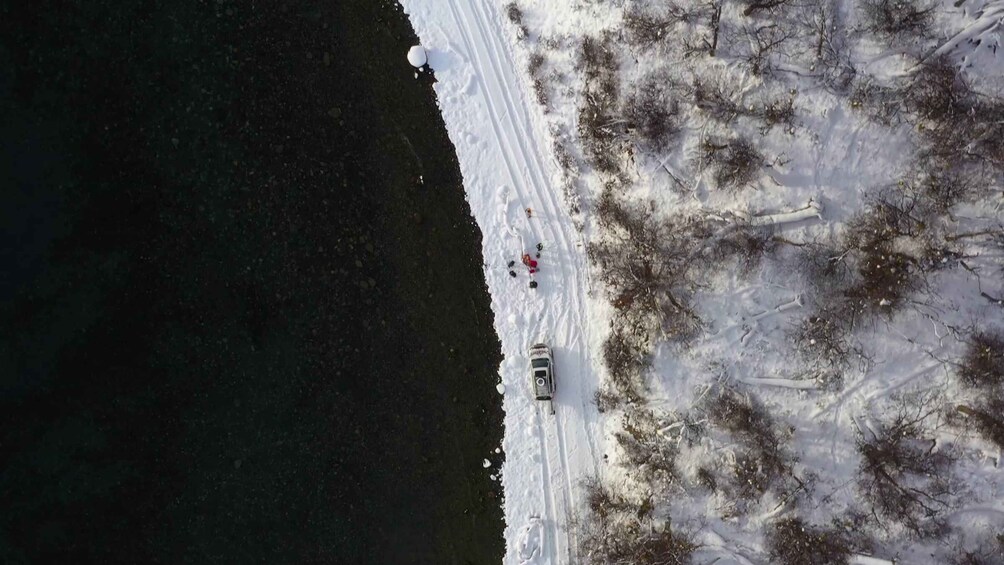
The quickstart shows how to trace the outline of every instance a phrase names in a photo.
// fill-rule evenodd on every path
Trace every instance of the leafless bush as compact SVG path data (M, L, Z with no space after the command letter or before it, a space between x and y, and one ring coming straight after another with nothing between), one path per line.
M652 515L653 506L650 499L637 503L630 501L594 478L585 482L586 499L588 514L580 522L578 532L579 550L586 563L594 565L619 565L628 563L646 565L681 565L689 563L696 545L689 535L672 529L668 522L657 522Z
M987 194L987 185L982 181L958 167L946 169L935 166L928 162L921 165L925 171L925 175L918 183L920 190L935 212L944 214L961 202L967 202Z
M642 333L659 332L667 339L685 341L693 337L704 325L688 305L689 277L697 266L691 261L695 242L707 239L706 226L702 221L683 219L672 221L656 218L648 209L626 206L618 201L609 187L604 192L594 208L599 222L606 230L607 238L590 247L589 256L599 269L601 279L614 296L612 303L627 326Z
M619 565L629 563L633 565L670 565L690 563L693 551L697 547L689 536L674 531L667 526L664 530L660 531L648 523L624 520L614 523L608 523L604 528L586 527L581 540L581 553L587 556L587 563L594 565Z
M957 411L965 416L978 434L998 447L1004 450L1004 419L999 415L1004 413L1004 400L998 391L994 394L976 399L972 407L964 405L957 406Z
M953 455L939 447L924 424L925 420L939 410L939 400L934 394L918 394L901 397L896 412L890 420L878 423L875 429L862 430L857 440L857 448L862 458L859 469L858 488L864 499L872 505L873 516L884 528L886 520L900 524L918 536L937 534L942 530L944 512L951 508L957 488L952 476Z
M808 317L797 325L793 333L793 340L800 356L818 371L841 371L845 368L849 357L854 349L850 341L849 331L854 321L848 319L849 312L843 309L824 309Z
M721 80L705 80L698 76L695 76L692 84L691 91L693 102L698 108L711 117L723 123L729 123L741 114L742 110L741 106L735 101L736 95L735 89L728 86Z
M760 132L764 134L774 126L782 125L787 129L793 127L795 114L793 102L791 98L773 100L766 97L759 102L747 103L740 101L735 88L720 79L709 80L695 77L689 89L694 105L707 115L723 123L729 123L741 116L759 119L765 123Z
M608 38L598 39L586 37L580 46L576 67L583 75L585 80L584 103L579 110L578 123L580 137L586 154L595 168L603 173L616 174L619 170L619 156L621 152L617 146L617 141L623 134L623 121L618 115L618 66Z
M635 402L641 400L642 380L642 374L649 364L647 349L628 333L620 329L614 329L603 344L603 359L611 378L612 383L625 400Z
M649 410L637 409L629 411L623 431L615 434L615 438L624 455L628 467L651 488L655 487L660 489L679 484L679 473L676 467L677 452L675 445L662 436L658 431L668 423L658 418Z
M505 11L507 18L517 27L517 37L520 39L525 39L528 35L528 29L523 22L523 14L516 2L510 2L505 7Z
M891 315L900 307L908 295L920 285L915 273L913 260L909 255L881 248L867 251L859 260L858 272L859 281L846 291L845 295L851 300L850 305L862 314L874 314L879 313Z
M673 2L664 2L660 11L656 12L651 11L639 4L633 4L625 10L623 24L629 41L644 48L648 48L663 42L677 24L691 22L697 19L698 15L693 8L683 8Z
M731 388L723 387L707 400L706 412L710 423L720 429L727 432L740 443L742 449L737 453L733 468L736 494L743 498L757 498L782 478L790 475L790 469L783 451L781 441L776 432L774 423L764 407L748 394L742 394Z
M783 565L840 565L848 563L851 550L843 532L839 530L824 528L807 524L800 517L782 519L773 524L766 537L768 554L772 563Z
M680 131L679 121L679 107L677 102L671 98L669 88L671 80L668 74L663 72L656 72L642 79L632 94L627 97L622 113L627 123L628 132L638 140L638 145L654 153L661 153Z
M743 66L747 71L756 76L768 73L772 67L771 60L780 49L783 44L796 37L796 31L793 27L784 23L766 22L757 22L742 25L737 29L727 28L726 35L729 47L736 50L733 54L741 61Z
M745 187L757 179L763 163L763 157L753 146L749 141L743 138L736 138L728 141L705 139L701 145L701 165L712 170L716 186L722 189L735 190Z
M802 247L796 252L793 262L795 271L801 274L808 283L816 296L815 301L824 309L835 309L839 302L839 298L851 279L851 271L842 259L843 251L827 245L812 243Z
M849 100L851 108L861 111L871 119L884 125L892 125L899 123L902 97L900 92L893 88L876 84L869 79L865 78L857 82L852 91Z
M619 408L623 403L624 399L612 391L604 389L597 389L594 394L593 401L600 413L604 413Z
M960 362L958 370L958 375L961 381L969 387L989 392L993 390L999 390L1004 384L1004 333L988 331L977 331L970 337L967 349Z
M725 229L721 235L712 239L712 253L716 262L735 258L738 262L740 274L747 275L755 270L761 263L764 258L775 251L782 244L774 235L774 229L770 226L756 226L746 223L738 223L729 229Z
M951 565L1004 565L1004 533L999 533L991 539L987 539L973 548L967 549L959 548L959 554L950 560Z
M544 55L538 51L531 54L528 63L528 72L533 82L533 88L538 104L546 108L549 102L549 98L546 79L543 75L543 68L545 61Z
M794 126L794 107L792 98L787 98L779 100L768 101L753 107L752 113L763 121L765 125L761 130L761 134L765 134L771 128L778 125L785 126L786 131Z
M811 38L809 67L832 92L843 93L848 89L857 73L851 62L844 24L834 0L809 0L800 4L796 17L806 31L806 37Z
M604 522L617 514L626 513L637 514L640 507L628 501L621 495L608 488L596 477L589 477L583 483L585 494L586 505L590 513L591 518Z
M959 74L956 67L947 56L941 56L921 64L910 85L905 89L905 99L908 109L918 115L921 119L939 122L956 119L971 110L974 102L973 95L969 87Z
M931 22L934 5L926 5L913 0L861 0L860 7L866 30L889 38L922 35L926 34Z
M744 7L742 15L748 17L759 12L769 12L779 11L787 9L794 0L739 0Z
M850 301L849 305L860 314L893 313L900 307L909 294L918 288L922 282L919 275L922 267L918 251L928 248L936 248L938 244L928 232L931 211L912 189L905 184L901 187L877 192L868 208L851 219L841 242L845 255L850 255L856 267L857 278L843 293Z
M682 41L684 57L690 57L700 55L716 56L720 32L722 5L722 0L710 0L700 12L707 14L708 22L704 33L685 36Z
M712 492L716 492L718 489L718 483L716 478L714 472L706 467L700 467L696 474L696 479L699 485Z
M584 99L585 103L580 109L578 117L578 128L584 151L592 164L598 171L609 174L616 174L620 169L620 150L617 145L617 139L623 137L623 120L619 119L614 112L614 108L603 104L600 99L588 93Z

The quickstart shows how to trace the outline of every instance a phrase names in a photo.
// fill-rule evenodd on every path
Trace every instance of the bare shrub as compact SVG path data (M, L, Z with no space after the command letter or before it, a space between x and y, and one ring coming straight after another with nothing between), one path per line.
M873 517L884 527L887 520L901 525L917 536L938 534L942 529L944 513L951 508L957 488L952 477L954 456L944 450L936 450L937 444L924 424L925 420L939 409L939 399L933 394L915 394L900 397L896 413L889 420L878 423L875 429L862 430L857 440L857 448L862 458L859 468L858 488L864 499L872 505Z
M959 379L967 386L987 392L999 389L1004 383L1004 333L987 331L977 331L970 337L967 349L960 361L958 372Z
M741 114L742 110L741 106L735 101L736 95L735 89L728 86L721 80L704 80L696 75L692 84L691 91L693 102L698 108L711 117L723 123L729 123Z
M635 90L625 101L622 113L627 123L628 132L636 138L639 146L654 153L662 152L680 131L678 103L670 97L669 87L672 83L668 73L657 72L647 76L640 81Z
M740 274L747 275L759 267L764 258L775 251L780 245L779 239L775 238L773 226L756 226L746 223L737 223L730 229L725 230L721 235L712 239L712 252L716 261L737 258Z
M664 2L661 9L657 12L651 11L639 4L633 4L626 9L623 18L623 23L628 39L632 44L647 48L658 44L665 40L676 25L680 23L688 23L694 21L698 15L695 10L681 7L673 2Z
M535 52L530 55L528 63L528 72L533 82L533 90L538 103L542 106L547 107L549 102L549 97L546 80L543 74L543 67L545 62L545 58L543 54L539 52Z
M625 457L625 461L628 468L651 487L665 488L671 485L679 485L678 471L676 467L677 450L674 445L665 438L658 431L668 423L656 417L650 410L638 409L629 411L623 431L615 434L615 438Z
M603 358L613 384L619 393L629 402L638 402L642 397L642 373L649 365L647 349L642 346L622 330L614 329L603 344Z
M598 171L610 174L617 174L620 164L618 156L621 152L617 146L617 141L623 134L623 121L618 115L618 66L608 38L598 39L587 36L580 45L576 67L583 75L585 80L584 103L579 109L578 120L579 133L585 153Z
M717 480L713 472L706 467L700 467L696 474L697 483L711 492L716 492L718 489L718 485Z
M987 539L970 549L959 548L959 554L950 560L951 565L1004 565L1004 533L998 533L991 539Z
M880 191L872 197L872 201L866 209L849 220L847 229L841 241L845 255L850 255L856 266L856 278L843 294L850 300L849 304L856 312L866 315L881 313L890 315L898 309L909 295L922 284L920 275L923 265L920 258L928 248L939 248L940 243L930 231L931 210L905 182L901 187Z
M780 479L790 474L790 469L782 449L781 441L776 432L774 423L764 407L748 394L742 394L732 388L722 387L709 399L705 408L708 419L713 425L727 432L740 443L742 448L736 456L733 471L737 496L748 499L759 497Z
M921 4L915 0L861 0L859 4L866 30L888 38L924 35L928 30L931 22L934 5Z
M869 79L865 78L857 82L852 90L849 100L851 108L862 112L872 120L887 126L898 124L902 97L900 92L896 89L876 84Z
M742 25L737 29L727 28L726 35L730 49L734 50L733 55L739 59L746 70L755 76L769 73L773 69L772 58L780 49L783 44L796 37L796 31L792 26L781 23L769 22L759 22Z
M765 125L761 130L761 134L765 134L767 131L775 126L785 126L786 131L794 126L794 101L790 98L766 102L754 107L753 114L763 120Z
M578 56L575 68L583 73L588 91L602 98L613 100L617 99L618 71L618 65L611 44L610 38L604 37L599 39L587 36L583 40L578 51Z
M773 12L785 9L791 4L793 0L739 0L744 7L742 14L747 17L759 12Z
M998 395L977 399L973 407L962 405L957 406L957 411L966 416L971 422L974 429L979 435L999 448L1004 449L1004 420L999 416L1004 408L1004 401Z
M601 196L595 209L600 225L606 229L607 238L591 246L589 256L599 269L601 279L614 296L612 303L627 327L640 334L659 333L667 339L685 341L693 337L704 325L689 306L688 297L689 277L698 266L691 261L694 242L707 239L706 226L702 221L684 219L673 221L658 219L647 209L627 206L619 202L609 186Z
M705 139L701 145L701 165L712 170L715 183L718 188L730 190L735 190L745 187L757 179L763 163L763 157L753 146L749 141L743 138L737 138L727 141Z
M614 392L606 389L599 389L594 392L593 401L600 413L603 413L617 409L623 404L623 399Z
M505 13L510 22L516 26L518 39L525 39L529 34L528 29L523 22L523 14L516 2L510 2L505 7Z
M940 122L954 119L966 113L972 108L973 96L969 87L960 76L956 67L947 56L941 56L921 64L910 85L905 91L905 99L909 110L915 113L922 119Z
M822 369L839 371L845 368L849 357L853 350L849 336L849 329L853 324L847 317L847 311L840 309L829 310L824 309L808 317L797 325L793 333L793 340L800 356L818 370Z
M505 5L505 12L509 20L514 24L518 25L522 25L522 21L523 15L521 10L515 2L511 2Z
M690 563L692 553L697 547L689 536L674 531L667 526L662 532L648 525L626 520L609 524L599 531L587 527L581 541L581 553L588 556L587 563L598 565L617 565L629 563L633 565L665 565Z
M801 4L796 16L803 27L808 31L806 36L812 39L810 55L812 60L808 68L815 73L826 87L835 93L844 93L850 86L857 72L851 61L845 28L840 13L834 0L809 0Z
M578 532L579 549L585 563L597 565L616 565L628 563L646 565L681 565L689 563L696 545L688 534L672 530L668 522L658 521L652 516L653 507L650 499L638 503L631 501L603 484L595 477L584 482L588 513L580 522Z
M705 29L706 33L688 34L682 39L684 57L689 57L697 55L707 55L711 57L716 56L719 41L722 6L722 0L711 0L701 8L705 8L708 19L708 24ZM704 13L705 9L699 10Z
M915 274L913 258L906 254L883 247L868 250L859 260L858 272L859 280L844 293L850 300L850 305L860 314L885 314L890 316L900 308L909 294L919 286L919 281Z
M614 108L601 104L601 99L588 94L584 98L585 102L580 109L578 117L578 128L584 151L590 162L598 171L609 174L616 174L620 169L619 149L616 142L623 134L623 121L618 118L614 112Z
M767 534L767 549L771 562L782 565L840 565L848 563L852 551L842 531L814 526L807 524L799 517L781 519L773 524Z
M765 98L756 103L745 103L740 100L735 87L720 79L703 79L696 76L690 86L689 91L695 106L710 117L726 124L741 116L759 119L765 124L760 129L762 135L775 126L781 125L788 129L794 126L794 104L791 98L773 100Z
M596 477L589 477L583 483L585 494L586 505L590 512L591 517L600 521L605 522L614 515L622 513L630 513L637 514L638 506L629 502L621 495L608 488Z
M925 176L918 182L920 190L934 211L943 214L961 202L967 202L987 194L987 185L971 175L966 174L957 168L945 169L933 166L929 162L922 165L925 170Z

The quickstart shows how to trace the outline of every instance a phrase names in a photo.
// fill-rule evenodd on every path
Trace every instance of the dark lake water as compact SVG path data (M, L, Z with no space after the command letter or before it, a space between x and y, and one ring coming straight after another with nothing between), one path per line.
M0 3L0 462L0 563L180 563L495 564L503 554L500 488L480 465L502 439L500 398L493 388L500 355L482 272L479 234L464 200L459 170L428 80L416 80L404 54L417 39L396 2L379 0L308 2L34 2Z

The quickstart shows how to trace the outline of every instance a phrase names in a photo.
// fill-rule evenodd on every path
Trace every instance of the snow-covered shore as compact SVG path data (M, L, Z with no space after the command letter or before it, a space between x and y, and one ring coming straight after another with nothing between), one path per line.
M499 477L504 487L507 548L504 563L566 563L575 552L575 530L569 527L573 501L579 499L582 480L595 473L602 449L597 409L591 401L599 380L591 352L599 351L598 332L592 331L586 305L590 284L582 236L575 227L562 195L560 171L552 156L541 108L530 99L524 74L511 42L512 33L502 25L500 6L485 0L402 0L404 6L428 55L428 62L437 77L435 88L448 132L455 145L471 210L482 232L485 271L504 359L499 372L504 391L505 429L503 448L507 457L502 469L485 469ZM552 415L530 397L526 349L541 340L553 348L558 390ZM529 288L529 274L520 262L522 253L535 253L538 242L542 245L536 289Z

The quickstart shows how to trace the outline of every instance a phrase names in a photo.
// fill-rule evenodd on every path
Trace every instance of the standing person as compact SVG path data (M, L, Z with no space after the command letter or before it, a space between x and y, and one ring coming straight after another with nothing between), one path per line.
M527 253L525 253L522 258L522 262L527 266L531 275L537 272L538 268L537 267L538 263Z
M532 209L528 207L524 209L526 210L525 211L527 218L531 218L532 216Z

